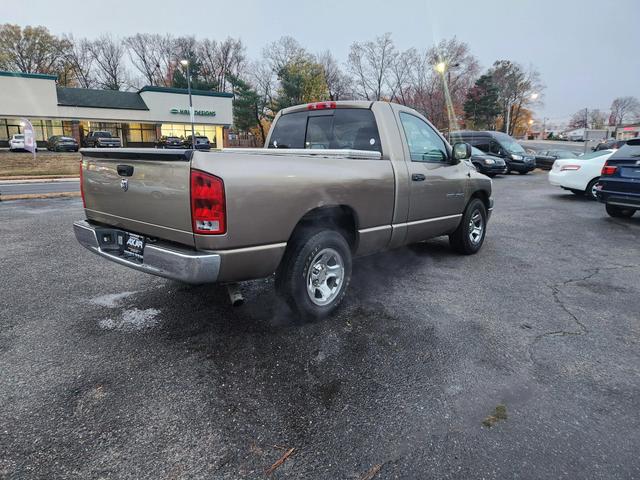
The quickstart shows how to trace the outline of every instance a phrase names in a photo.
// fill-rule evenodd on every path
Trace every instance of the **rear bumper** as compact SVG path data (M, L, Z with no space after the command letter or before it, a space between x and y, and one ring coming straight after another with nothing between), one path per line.
M143 253L143 261L139 262L129 257L123 256L118 248L102 242L101 239L110 234L111 238L115 238L115 234L121 230L93 225L86 221L75 221L74 226L74 231L76 238L81 245L98 255L114 262L142 272L183 282L193 284L213 283L218 280L221 258L219 254L206 253L164 244L146 244Z

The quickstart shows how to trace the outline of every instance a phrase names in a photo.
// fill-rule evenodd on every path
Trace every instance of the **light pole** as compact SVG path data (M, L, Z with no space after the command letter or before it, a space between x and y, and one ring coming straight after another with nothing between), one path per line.
M434 70L441 74L443 78L443 82L445 86L444 90L445 94L445 99L447 104L448 116L448 132L447 137L451 136L450 135L451 129L453 123L457 123L454 116L455 114L452 103L449 89L451 84L451 70L459 67L459 63L451 64L441 61L433 66ZM444 75L446 71L447 74L446 81Z
M190 65L188 59L184 59L180 61L181 65L186 66L186 73L188 86L189 106L190 119L192 136L191 141L191 149L194 150L196 141L195 137L194 118L194 113L192 101L191 83L190 76Z

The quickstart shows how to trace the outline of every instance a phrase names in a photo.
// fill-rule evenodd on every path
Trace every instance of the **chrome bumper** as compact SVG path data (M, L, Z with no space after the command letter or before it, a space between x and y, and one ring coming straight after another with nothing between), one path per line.
M74 233L79 243L94 253L114 262L142 272L192 284L213 283L217 281L220 268L221 257L217 254L212 254L171 246L161 246L147 243L144 248L142 263L121 255L118 249L101 243L99 239L110 234L115 238L115 233L123 231L114 228L95 226L86 221L75 221L74 226Z

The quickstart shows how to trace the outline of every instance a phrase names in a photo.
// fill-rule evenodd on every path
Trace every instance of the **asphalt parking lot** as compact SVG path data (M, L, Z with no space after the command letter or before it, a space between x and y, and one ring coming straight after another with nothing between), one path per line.
M318 323L300 324L274 297L270 278L245 284L246 305L233 310L222 287L190 287L128 270L95 257L75 243L70 223L83 216L80 199L32 200L0 203L0 478L165 479L217 479L266 478L266 470L291 448L296 449L269 479L566 478L640 478L640 213L628 221L608 218L602 206L547 185L545 173L494 179L496 207L482 252L467 258L451 253L444 238L357 261L350 292L338 315Z

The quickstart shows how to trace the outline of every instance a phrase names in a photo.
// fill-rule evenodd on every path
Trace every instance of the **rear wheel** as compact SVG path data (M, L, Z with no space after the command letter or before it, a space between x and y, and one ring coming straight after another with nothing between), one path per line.
M518 173L521 175L525 175L529 173L529 171L527 170L523 171L519 171Z
M586 189L584 193L589 199L593 200L597 200L597 194L596 185L597 185L599 181L599 177L594 179L588 184Z
M633 216L636 210L631 208L623 208L609 204L606 204L606 210L609 216L616 218L629 218Z
M450 244L453 249L460 253L468 255L477 253L483 245L486 232L487 215L484 203L479 198L474 198L468 204L463 215L462 220L456 231L449 236Z
M298 313L304 318L323 318L332 313L342 301L351 277L352 260L350 248L344 236L333 230L310 229L301 232L291 242L276 275L276 289L294 312Z

